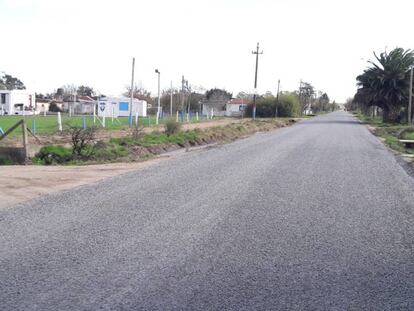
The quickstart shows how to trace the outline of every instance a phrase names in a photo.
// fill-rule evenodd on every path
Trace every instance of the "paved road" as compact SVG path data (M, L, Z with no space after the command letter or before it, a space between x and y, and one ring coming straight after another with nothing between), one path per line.
M0 213L0 301L2 310L325 310L414 310L414 280L413 233L414 183L380 142L348 114L337 112L270 133L261 134L217 148L190 153L146 169L41 199Z

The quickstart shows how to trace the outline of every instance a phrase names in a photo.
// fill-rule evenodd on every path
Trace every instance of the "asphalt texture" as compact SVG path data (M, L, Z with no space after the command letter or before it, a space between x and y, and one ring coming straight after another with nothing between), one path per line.
M414 182L377 138L346 112L336 112L305 121L291 127L267 133L262 133L216 148L188 153L141 170L39 199L0 212L0 310L414 310L414 272L413 237Z

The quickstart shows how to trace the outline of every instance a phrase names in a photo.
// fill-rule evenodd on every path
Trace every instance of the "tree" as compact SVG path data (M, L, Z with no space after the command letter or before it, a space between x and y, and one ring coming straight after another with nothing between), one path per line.
M231 99L232 97L232 93L230 93L223 89L214 88L207 91L205 95L206 99L210 101L227 101Z
M312 109L313 113L322 112L326 112L332 110L332 105L328 104L330 103L329 95L328 97L327 93L318 92L319 96L313 103L312 105Z
M405 50L401 48L396 48L388 53L385 51L378 56L374 53L376 61L369 61L370 66L360 75L357 78L357 84L359 87L355 96L355 101L360 104L369 107L376 106L381 108L383 112L383 122L396 122L400 121L400 115L402 108L408 100L409 82L409 70L414 64L414 52L411 50Z
M95 93L92 87L82 85L77 88L77 95L82 96L87 96L91 97L94 96Z
M10 75L6 74L4 76L0 77L0 89L3 90L16 90L14 89L21 90L25 90L26 88L23 82L19 79Z
M306 82L301 82L300 88L299 91L299 100L301 108L301 114L305 113L307 109L311 107L313 95L315 94L315 92L314 88L310 83Z
M133 94L133 98L141 100L145 100L148 104L152 105L156 102L155 101L151 96L151 92L142 87L138 87L136 84L134 87ZM126 90L123 95L127 97L130 97L131 91L130 92L131 88L130 87L126 87Z

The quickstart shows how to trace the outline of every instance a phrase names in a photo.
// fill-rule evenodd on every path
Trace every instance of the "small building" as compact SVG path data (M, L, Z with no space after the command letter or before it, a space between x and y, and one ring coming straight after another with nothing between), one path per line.
M225 116L226 114L226 106L228 102L227 100L205 100L207 101L202 101L200 102L202 115L217 116Z
M128 117L130 114L130 98L122 97L103 97L98 100L97 105L98 116L113 117L111 116L118 117ZM132 103L132 115L135 116L137 112L140 117L147 117L147 102L143 100L134 99Z
M35 98L35 93L24 90L0 90L0 115L30 115L34 114L35 106L36 105Z
M243 116L245 109L246 111L247 104L245 100L241 98L235 98L226 104L226 110L225 115L229 117L234 117Z
M62 108L64 112L69 112L69 108L73 114L78 114L82 115L89 114L93 114L94 106L97 105L97 100L89 96L79 95L70 95L65 98L65 101Z

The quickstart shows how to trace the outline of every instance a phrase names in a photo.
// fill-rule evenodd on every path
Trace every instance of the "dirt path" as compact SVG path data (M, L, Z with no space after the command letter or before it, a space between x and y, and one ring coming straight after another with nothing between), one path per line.
M127 172L140 169L155 164L168 157L164 155L148 161L131 163L118 163L78 166L0 166L0 209L9 208L19 203L47 194L52 193L95 182L113 176Z

